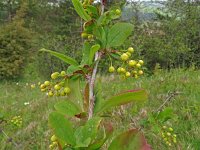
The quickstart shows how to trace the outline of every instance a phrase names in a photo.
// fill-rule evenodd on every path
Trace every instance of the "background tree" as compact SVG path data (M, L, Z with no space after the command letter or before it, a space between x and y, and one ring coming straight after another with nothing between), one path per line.
M198 3L193 1L194 2L175 1L171 1L154 3L155 7L151 7L151 2L144 2L130 5L133 10L132 19L133 23L135 26L135 34L130 42L134 43L140 51L139 50L139 55L142 55L148 64L148 68L154 68L156 63L160 63L162 67L167 68L184 67L188 67L194 64L199 67L199 40L199 33L200 29L199 22L199 10Z
M22 72L22 70L25 64L26 60L27 57L30 52L32 40L31 42L31 32L26 28L24 26L25 23L23 18L25 17L27 9L27 4L28 3L25 2L21 3L20 8L10 22L2 26L0 30L0 78L14 78L19 76Z

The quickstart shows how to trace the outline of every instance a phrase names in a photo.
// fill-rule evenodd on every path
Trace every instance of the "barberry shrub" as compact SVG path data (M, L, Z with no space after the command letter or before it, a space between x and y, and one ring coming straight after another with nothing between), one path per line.
M85 0L82 4L79 0L72 0L75 9L78 14L85 22L83 25L83 31L81 35L84 40L82 61L78 61L61 53L45 49L41 49L41 51L50 53L70 65L66 71L58 72L54 72L51 76L52 81L46 81L40 85L41 91L48 93L48 97L57 96L65 96L66 100L57 102L55 105L55 111L49 114L49 124L53 130L54 134L51 138L52 143L49 147L52 149L56 148L72 150L77 149L97 150L105 146L110 150L114 150L118 149L122 150L143 149L150 149L145 139L143 134L136 129L131 129L117 136L113 140L113 129L112 123L105 118L107 112L114 107L133 102L146 102L147 96L144 90L130 90L114 96L107 96L109 97L106 101L101 97L101 92L97 92L95 82L99 62L104 58L110 60L110 65L107 70L111 73L115 73L115 68L114 61L121 61L122 66L118 66L117 73L125 79L132 77L137 78L143 74L142 67L144 62L141 60L132 60L131 57L135 51L131 46L126 50L122 50L118 49L133 31L133 25L128 23L121 22L113 23L114 20L120 17L121 13L121 9L114 9L104 12L105 1L102 1L100 6L98 5L94 6L92 1ZM112 140L112 141L105 144L106 142Z

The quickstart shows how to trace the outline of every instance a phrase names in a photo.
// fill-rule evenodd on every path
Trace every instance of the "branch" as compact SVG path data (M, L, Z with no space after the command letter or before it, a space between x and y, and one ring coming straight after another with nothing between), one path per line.
M171 101L171 99L180 94L182 92L175 91L173 92L168 92L168 96L169 95L161 106L156 110L153 112L160 112L167 103Z
M95 58L96 62L94 67L93 70L89 85L89 115L88 119L92 118L93 114L94 107L95 103L94 86L95 81L96 77L97 69L98 69L98 65L100 60L98 52L95 54Z
M19 145L10 137L6 134L4 130L0 128L0 133L1 133L9 140L7 141L13 143L13 145L16 145L14 146L19 148Z
M93 113L95 102L94 87L96 76L97 71L99 62L100 61L101 53L97 52L95 54L95 65L92 72L92 75L89 80L89 106L88 119L91 119L93 115ZM101 0L101 16L104 12L105 4L105 0Z

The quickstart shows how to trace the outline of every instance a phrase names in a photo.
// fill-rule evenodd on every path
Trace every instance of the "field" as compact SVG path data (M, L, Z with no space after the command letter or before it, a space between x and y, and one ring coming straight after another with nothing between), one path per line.
M176 149L189 150L200 150L200 74L200 70L189 70L177 69L172 71L157 70L154 75L147 75L137 80L133 79L127 80L120 80L120 82L116 76L116 78L105 76L100 80L106 84L103 84L103 91L102 93L104 97L109 97L109 95L115 94L123 90L145 88L148 94L148 101L145 105L136 107L134 105L130 105L127 107L121 107L120 111L115 111L115 113L119 113L122 115L118 118L116 118L116 127L119 131L124 129L122 128L141 127L142 121L147 120L151 117L152 112L157 110L166 100L167 102L162 108L173 108L173 116L163 124L158 125L161 126L165 125L173 127L177 137L177 144L170 147L166 145L161 136L156 130L154 124L143 124L142 130L147 138L148 142L154 150ZM23 81L17 82L0 82L0 111L4 114L6 118L10 119L14 116L20 115L23 119L23 124L21 128L18 128L10 124L8 125L0 124L0 128L3 132L0 132L0 150L10 150L14 149L21 150L47 150L50 142L51 131L48 127L48 115L53 109L53 105L55 102L60 100L60 98L49 98L43 93L41 93L37 85L38 81L31 81L27 83ZM30 84L36 84L36 88L31 88ZM141 115L141 109L142 107L143 117L137 117ZM136 112L138 108L139 113Z

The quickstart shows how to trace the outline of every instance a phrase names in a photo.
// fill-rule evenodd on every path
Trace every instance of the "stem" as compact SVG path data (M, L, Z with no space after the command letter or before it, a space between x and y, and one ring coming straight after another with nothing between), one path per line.
M95 102L94 87L96 76L97 71L99 62L100 61L100 57L101 57L99 52L96 52L95 55L95 65L93 69L92 74L89 80L89 106L88 119L91 119L93 115L94 108ZM101 0L101 14L105 13L104 12L104 0Z
M95 65L93 69L92 75L89 82L89 115L88 119L91 119L93 115L93 113L95 102L94 88L95 78L96 80L96 75L98 67L99 61L100 61L99 54L97 53L95 54L95 58L96 62Z

